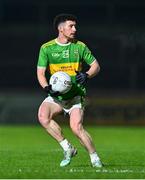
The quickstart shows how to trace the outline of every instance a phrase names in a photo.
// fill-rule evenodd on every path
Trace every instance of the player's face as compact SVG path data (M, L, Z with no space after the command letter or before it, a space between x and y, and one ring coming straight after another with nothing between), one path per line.
M76 32L76 22L75 21L71 21L70 20L66 21L65 23L63 23L62 27L62 31L61 31L64 37L66 37L68 39L74 39Z

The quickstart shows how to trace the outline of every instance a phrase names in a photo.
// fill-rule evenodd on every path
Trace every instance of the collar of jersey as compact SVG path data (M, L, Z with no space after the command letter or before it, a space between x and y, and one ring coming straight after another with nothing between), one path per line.
M71 42L69 42L65 44L58 42L58 40L56 38L55 41L58 45L63 46L67 46L71 44Z

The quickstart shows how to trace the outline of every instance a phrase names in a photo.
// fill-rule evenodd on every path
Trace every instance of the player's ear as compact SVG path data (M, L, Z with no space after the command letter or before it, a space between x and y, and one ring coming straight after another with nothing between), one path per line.
M61 32L63 31L63 23L60 23L58 26L58 31Z

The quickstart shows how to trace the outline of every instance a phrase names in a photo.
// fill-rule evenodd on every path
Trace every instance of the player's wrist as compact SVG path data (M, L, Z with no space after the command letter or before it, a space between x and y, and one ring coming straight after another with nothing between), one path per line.
M44 91L48 94L54 97L56 97L60 95L61 94L57 91L53 91L52 88L52 86L50 84L44 87Z
M86 80L89 79L89 74L86 72L85 71Z
M50 85L47 85L43 88L46 93L50 93L49 92L51 88Z

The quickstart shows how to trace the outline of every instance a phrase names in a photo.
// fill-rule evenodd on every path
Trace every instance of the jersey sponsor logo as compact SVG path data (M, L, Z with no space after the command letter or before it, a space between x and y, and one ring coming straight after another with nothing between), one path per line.
M53 52L52 55L52 57L56 57L56 58L60 56L60 54L56 52Z
M75 70L76 71L80 71L82 67L80 63L76 62L78 63L67 63L55 64L51 64L49 65L50 73L52 74L58 71L63 71L67 73L71 76L75 76L76 74Z

